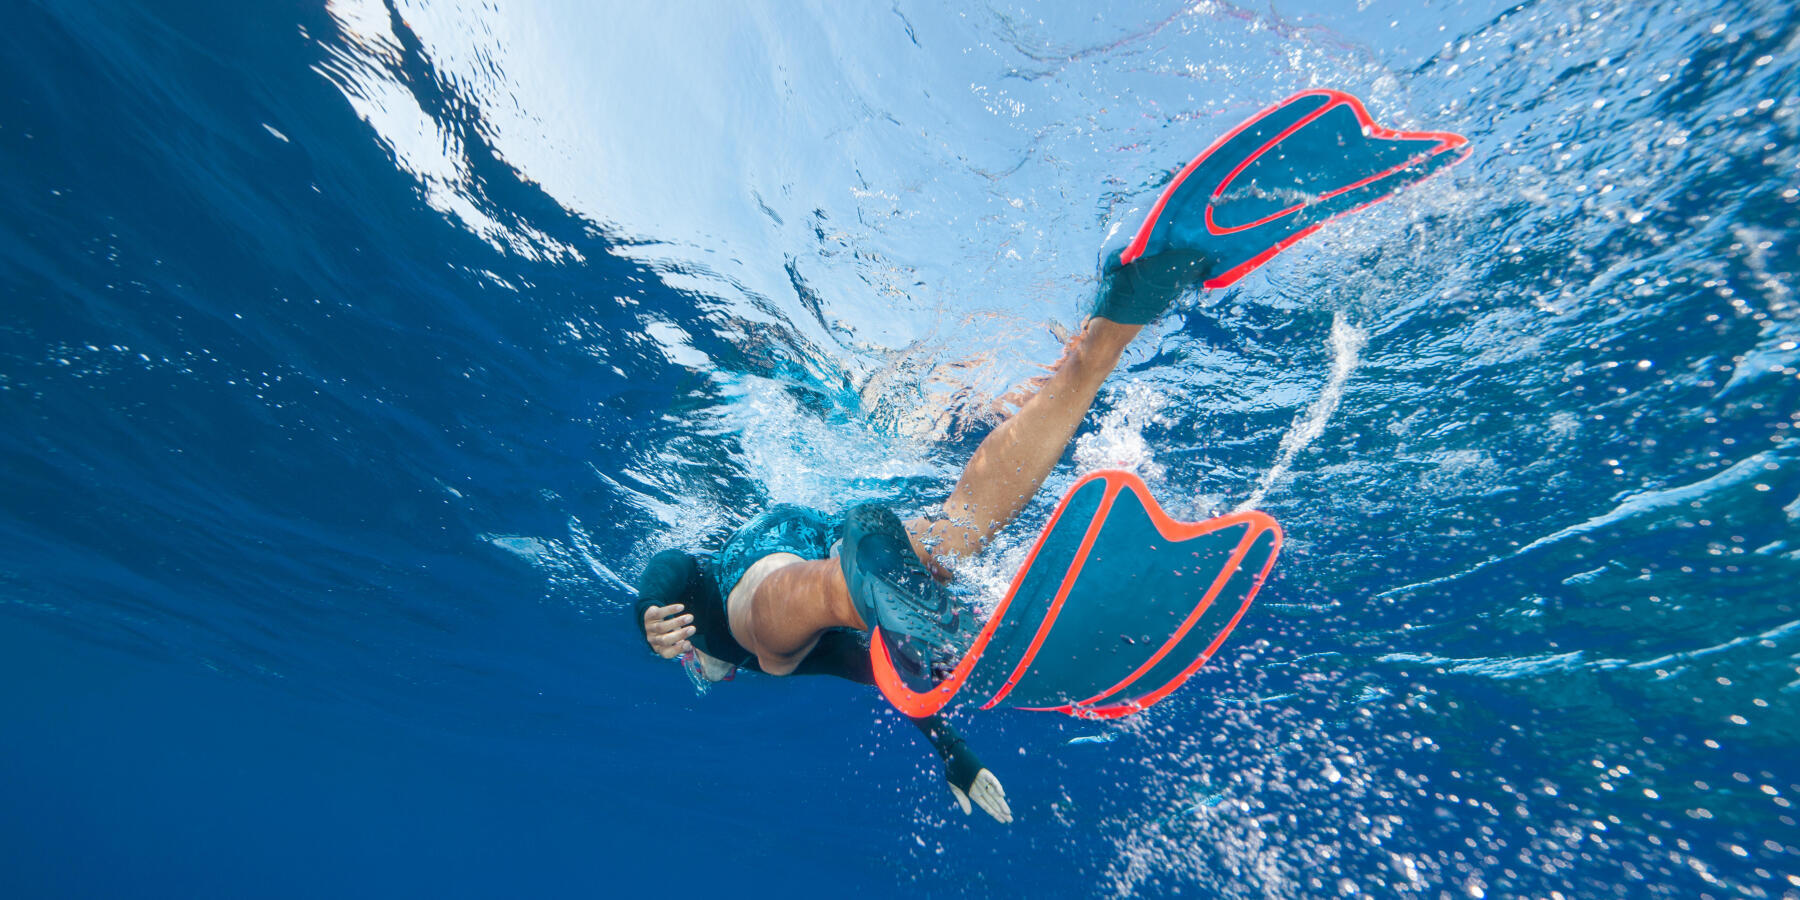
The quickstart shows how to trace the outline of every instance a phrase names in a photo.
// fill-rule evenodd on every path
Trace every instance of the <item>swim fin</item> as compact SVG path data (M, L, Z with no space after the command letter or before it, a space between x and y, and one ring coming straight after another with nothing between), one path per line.
M939 680L933 664L953 659L965 620L951 596L932 576L915 553L903 525L891 510L879 504L867 503L852 508L846 515L839 561L856 611L871 630L871 643L883 646L901 680L915 691L930 690Z
M1153 706L1174 692L1213 656L1246 613L1273 566L1283 540L1281 527L1265 513L1244 510L1200 522L1178 521L1162 510L1138 475L1105 469L1077 480L1045 526L1005 596L956 662L929 690L919 691L901 673L903 665L882 641L870 644L874 682L899 711L915 719L937 714L955 698L988 709L1000 704L1096 719L1123 717Z
M1378 127L1358 98L1336 90L1312 90L1296 94L1259 112L1208 147L1176 174L1124 247L1103 252L1100 267L1101 284L1092 314L1125 324L1144 325L1158 317L1177 297L1194 287L1217 288L1232 284L1330 220L1382 200L1468 157L1467 139L1448 132L1405 132Z

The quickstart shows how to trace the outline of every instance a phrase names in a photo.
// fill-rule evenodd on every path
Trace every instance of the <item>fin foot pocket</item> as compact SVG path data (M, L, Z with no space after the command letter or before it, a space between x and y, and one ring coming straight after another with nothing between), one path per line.
M965 628L965 618L947 591L934 579L914 551L906 530L890 509L871 502L852 508L846 516L840 563L856 611L888 651L902 680L914 691L925 691L936 685L953 662L955 650Z

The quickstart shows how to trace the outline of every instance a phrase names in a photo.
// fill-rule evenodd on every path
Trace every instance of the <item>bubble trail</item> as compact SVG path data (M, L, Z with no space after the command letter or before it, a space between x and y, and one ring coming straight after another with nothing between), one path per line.
M1287 472L1298 453L1323 433L1325 426L1340 404L1345 384L1358 361L1360 352L1368 337L1364 331L1348 323L1341 313L1335 313L1329 340L1333 357L1331 370L1326 384L1320 395L1282 439L1276 461L1264 475L1251 495L1235 509L1240 511L1257 507L1267 493Z

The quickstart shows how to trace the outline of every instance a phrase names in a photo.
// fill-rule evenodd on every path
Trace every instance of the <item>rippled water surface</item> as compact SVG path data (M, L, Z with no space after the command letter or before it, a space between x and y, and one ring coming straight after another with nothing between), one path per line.
M859 889L905 895L1800 897L1800 439L1800 263L1800 26L1782 3L800 4L378 3L23 2L0 41L0 714L2 890L10 896L471 896ZM1275 574L1223 652L1174 699L1117 726L1018 712L961 715L959 725L1006 787L1018 820L1008 827L955 811L930 752L872 691L832 681L746 677L699 695L629 627L629 581L657 549L707 546L767 502L927 508L1084 316L1102 239L1194 152L1267 103L1311 86L1355 92L1383 125L1462 132L1474 155L1449 173L1322 232L1234 287L1188 298L1135 343L1025 527L1085 470L1130 466L1185 517L1256 505L1282 520L1289 539ZM963 567L973 603L1001 592L1030 527Z

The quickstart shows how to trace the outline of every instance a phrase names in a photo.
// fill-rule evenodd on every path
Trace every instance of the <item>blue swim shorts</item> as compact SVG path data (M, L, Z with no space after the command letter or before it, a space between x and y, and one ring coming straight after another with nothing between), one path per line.
M727 598L748 569L759 560L773 553L791 553L808 560L826 559L830 556L832 546L842 537L843 521L817 510L792 504L781 504L770 508L747 523L730 537L713 559L713 569L722 597Z

